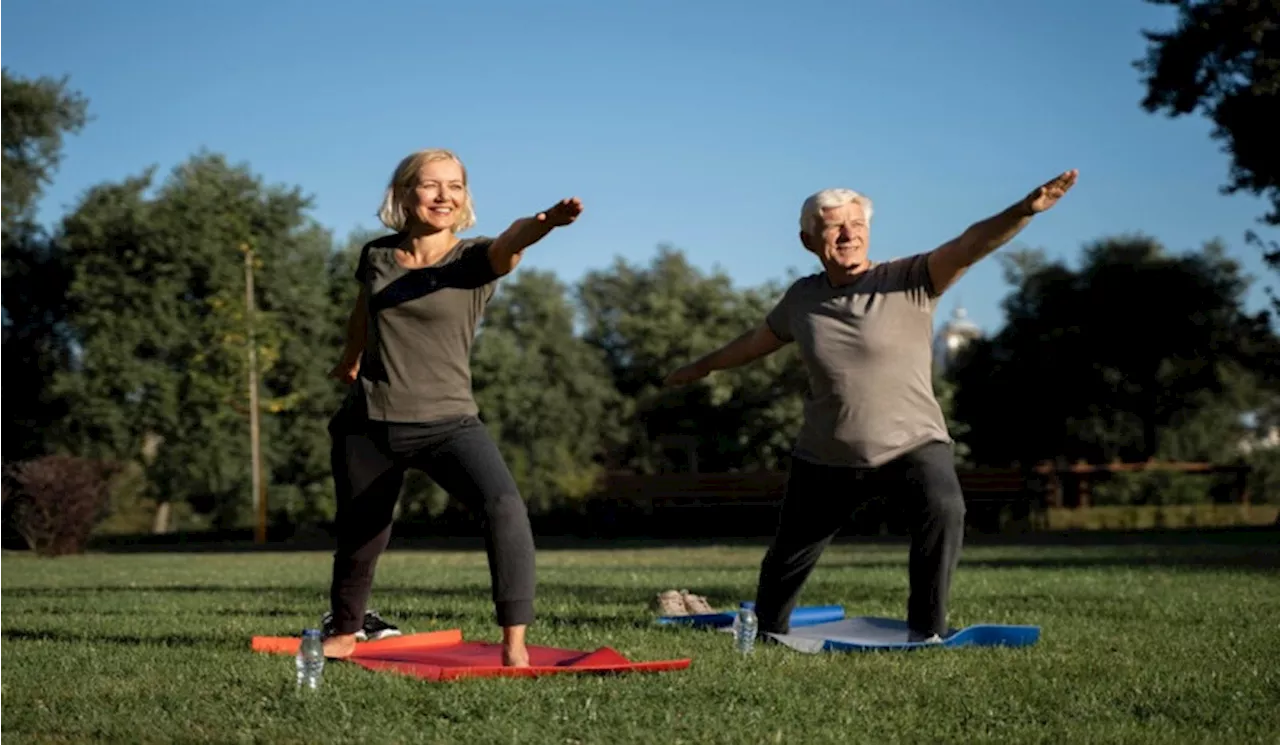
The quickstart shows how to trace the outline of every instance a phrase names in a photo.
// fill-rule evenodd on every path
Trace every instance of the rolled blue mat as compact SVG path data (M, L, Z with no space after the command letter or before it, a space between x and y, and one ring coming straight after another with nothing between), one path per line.
M841 620L845 618L845 612L843 606L837 605L822 605L818 606L798 606L791 612L790 627L801 627ZM751 601L744 601L740 603L740 607L750 608L754 610L755 604Z
M662 625L685 625L697 627L703 627L720 628L732 625L735 614L728 612L721 613L671 616L661 616L656 621Z
M790 625L795 628L842 620L846 616L843 607L838 605L829 605L825 606L801 606L794 609L791 615ZM735 617L734 612L721 612L721 613L679 616L659 616L658 623L664 625L678 624L699 627L721 628L731 626ZM738 607L754 608L754 602L744 601Z

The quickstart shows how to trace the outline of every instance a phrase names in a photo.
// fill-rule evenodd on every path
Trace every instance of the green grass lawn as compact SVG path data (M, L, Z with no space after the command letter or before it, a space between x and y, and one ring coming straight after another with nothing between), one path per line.
M649 675L476 680L439 684L365 670L349 663L330 664L317 695L294 693L292 658L250 653L248 640L255 634L295 634L325 610L330 556L326 552L97 554L46 561L11 553L3 555L3 736L18 742L508 743L1129 742L1276 742L1280 726L1280 548L1275 532L1172 542L1058 546L970 546L953 587L952 625L991 622L1041 625L1042 641L1032 648L808 655L770 646L745 659L734 654L727 634L655 627L646 603L665 588L697 590L722 606L750 597L763 546L637 547L590 550L543 550L539 555L539 622L531 631L532 642L581 649L608 645L636 660L693 657L689 670ZM410 632L460 627L468 639L495 640L482 551L393 550L381 562L372 605ZM801 598L804 604L841 603L850 614L902 616L906 593L905 546L849 542L831 547Z

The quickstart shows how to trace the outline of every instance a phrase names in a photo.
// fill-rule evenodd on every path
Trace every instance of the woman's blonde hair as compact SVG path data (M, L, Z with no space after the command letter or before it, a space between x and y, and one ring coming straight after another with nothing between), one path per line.
M465 197L465 202L457 215L453 228L454 232L461 232L475 225L476 220L469 187L466 167L454 153L446 149L422 149L402 159L396 168L389 182L377 214L381 222L389 228L398 232L405 230L408 224L407 200L411 192L417 187L419 173L424 163L440 160L452 160L458 164L462 172Z

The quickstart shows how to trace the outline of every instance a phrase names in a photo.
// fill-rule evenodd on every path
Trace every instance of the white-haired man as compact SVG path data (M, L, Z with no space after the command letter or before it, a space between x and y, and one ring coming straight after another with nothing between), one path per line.
M972 225L958 237L929 252L879 264L868 257L871 200L849 189L826 189L807 198L800 213L800 241L821 260L823 271L795 281L760 326L666 377L667 385L687 385L715 371L747 364L795 340L809 377L803 423L795 447L775 537L761 564L756 597L760 632L784 634L801 589L825 548L857 506L882 493L908 518L911 532L907 618L911 641L936 642L947 632L947 602L962 543L965 507L953 457L953 443L932 387L931 346L935 300L973 264L1010 240L1038 213L1049 209L1074 185L1078 173L1072 169L1042 185L1001 213Z

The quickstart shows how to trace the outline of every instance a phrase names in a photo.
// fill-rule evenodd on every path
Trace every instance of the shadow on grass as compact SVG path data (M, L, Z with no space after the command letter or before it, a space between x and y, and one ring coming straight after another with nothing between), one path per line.
M961 568L1007 569L1011 568L1060 570L1069 569L1136 568L1180 568L1198 570L1220 570L1273 572L1280 568L1280 548L1227 552L1183 551L1154 554L1126 553L1114 555L1037 557L1013 557L994 559L962 560Z
M7 599L47 598L66 599L81 607L85 596L141 593L227 595L290 596L303 603L319 599L327 603L327 587L313 586L248 586L212 584L204 585L181 584L177 585L133 585L77 587L29 587L4 589L2 594ZM656 590L644 589L630 589L601 584L582 584L547 581L537 584L537 601L539 605L553 606L561 604L573 606L584 604L647 608ZM487 583L464 586L436 587L374 586L372 604L384 606L403 598L426 599L441 598L470 600L486 604L490 602L490 589ZM741 587L700 584L695 589L699 594L711 597L735 597L743 592ZM275 608L259 610L236 608L215 611L220 614L253 616L288 615L291 611Z
M219 594L275 596L292 596L304 601L320 598L328 602L328 585L296 586L261 586L202 584L163 584L149 585L132 584L128 585L112 585L9 588L2 591L5 598L32 598L47 597L56 598L113 593L118 594L147 593L187 594ZM375 587L374 594L379 597L417 596L426 595L488 599L488 585L459 587L408 588L393 586Z
M1059 569L1170 568L1256 572L1273 572L1280 568L1280 528L1241 528L1233 529L1041 533L1016 536L967 536L960 569ZM641 571L667 577L683 572L697 573L755 571L768 545L768 539L736 538L673 539L653 538L605 539L551 537L538 539L538 553L551 554L560 551L674 550L716 547L753 549L749 561L725 566L672 566L618 567L618 571ZM4 597L56 597L71 593L128 592L265 594L310 601L327 594L327 586L245 586L210 584L183 584L110 587L29 587L3 590ZM868 549L851 555L828 553L818 569L849 568L906 567L907 539L895 536L840 536L832 545ZM202 552L213 554L233 552L281 552L315 550L296 544L256 546L250 543L209 543L179 542L171 545L105 546L100 550L123 553ZM483 551L483 542L477 537L394 539L390 551ZM488 584L433 588L377 587L377 597L438 596L488 598ZM603 584L580 588L594 602L648 603L652 595ZM539 598L559 591L556 582L539 582ZM698 593L706 595L714 590L703 585Z
M1241 545L1273 547L1280 543L1280 527L1256 527L1187 529L1156 529L1140 531L1062 531L999 535L972 533L965 537L966 546L1042 547L1047 546L1096 546ZM331 536L321 533L285 538L256 545L245 531L217 533L182 533L165 535L101 536L94 539L90 550L103 553L261 553L332 552L335 544ZM767 549L771 536L648 537L644 536L606 537L588 537L567 535L541 535L534 531L538 552L575 551L613 551L718 547ZM403 533L392 537L389 550L456 552L482 551L485 545L480 535L410 535ZM870 546L906 546L910 540L904 535L861 535L842 531L835 544Z
M88 614L96 617L105 616L127 619L124 623L135 623L141 617L191 618L200 617L234 617L267 618L295 617L306 612L296 609L274 608L250 609L239 607L213 607L197 609L176 609L164 607L147 610L135 608L95 608ZM11 607L9 611L10 617L53 615L83 612L79 604L84 592L66 596L67 604L33 603L24 603L19 607ZM5 595L13 595L15 599L22 597L22 593L14 592ZM26 597L40 597L43 595L29 595Z
M233 534L193 533L162 536L101 536L93 539L89 549L94 552L118 554L179 553L274 553L333 552L336 542L330 536L313 536L269 541L259 545L237 533ZM659 548L693 548L717 546L767 548L771 538L766 536L756 537L673 538L657 537L593 537L540 535L535 532L536 549L540 552L593 550L641 550ZM393 535L388 550L455 552L484 551L484 538L478 535L422 536ZM870 542L893 544L904 539L891 537L867 537Z
M130 634L76 633L70 632L17 628L0 631L0 638L12 642L30 641L80 644L93 643L121 646L137 646L191 647L213 649L236 649L245 647L246 640L238 636L224 635L162 634L150 636Z

